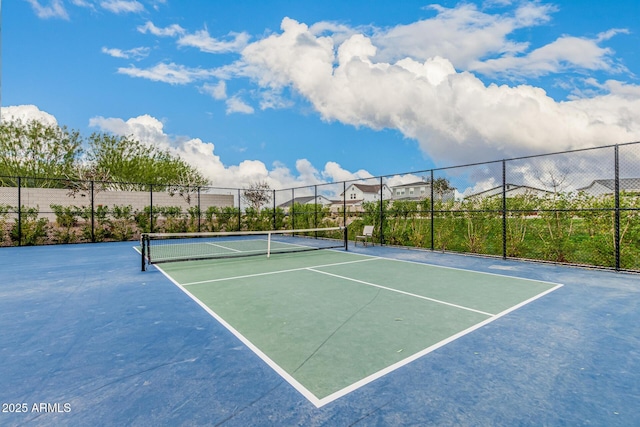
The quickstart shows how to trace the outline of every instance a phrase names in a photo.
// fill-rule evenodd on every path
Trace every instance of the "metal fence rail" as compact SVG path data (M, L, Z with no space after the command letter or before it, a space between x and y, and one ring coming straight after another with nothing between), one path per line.
M256 197L239 188L191 187L24 177L0 177L0 246L136 240L144 232L223 231L311 228L348 225L351 240L361 232L364 225L374 225L374 240L381 244L592 266L616 270L640 271L640 142L441 168L348 181L277 190L265 190Z

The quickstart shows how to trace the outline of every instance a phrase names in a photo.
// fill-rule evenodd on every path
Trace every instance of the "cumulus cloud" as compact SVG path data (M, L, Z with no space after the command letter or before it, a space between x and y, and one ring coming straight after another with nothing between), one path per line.
M556 7L535 2L524 2L508 14L491 14L478 10L476 5L464 3L452 8L436 5L427 6L438 14L435 17L378 31L373 37L374 44L380 48L376 60L384 62L391 62L407 57L422 61L435 56L445 57L458 69L465 69L474 61L489 55L521 52L527 48L527 44L510 41L507 36L517 29L540 25L549 21Z
M631 75L606 42L629 33L627 29L613 28L591 37L563 35L545 45L533 46L528 42L517 42L513 34L519 30L547 25L558 10L556 6L535 1L488 0L481 9L468 2L452 7L433 5L424 8L434 16L411 23L386 28L356 27L330 22L303 23L284 17L279 31L252 42L244 31L215 38L208 30L188 31L176 24L161 28L148 21L137 30L160 37L175 37L178 47L194 47L205 53L240 53L240 59L213 69L188 67L168 60L147 68L131 66L117 69L122 74L177 85L197 84L201 92L226 104L227 113L253 114L255 110L244 98L248 92L262 109L291 107L296 99L311 107L324 120L377 130L394 129L406 137L417 141L422 152L441 164L457 164L640 140L640 86L623 82ZM359 174L341 170L339 165L329 162L321 172L302 162L294 173L281 165L262 168L252 161L242 166L265 178L292 182L302 175L306 179L348 179ZM534 83L515 85L520 82L545 76L556 76L563 73L556 81L559 86L579 82L566 100L555 100ZM36 0L28 0L34 9L62 17L63 2L54 0L46 11ZM228 94L227 83L234 79L249 79L255 87ZM195 139L190 152L213 152L213 146ZM104 53L124 57L128 51L110 49ZM490 77L510 84L488 83L481 79ZM138 2L110 0L110 4L133 4ZM491 7L505 7L498 12L490 13ZM239 165L224 170L241 170Z
M274 189L297 187L317 184L331 180L340 180L347 177L354 178L372 176L368 172L363 170L353 173L343 169L337 163L331 162L327 163L323 172L319 172L307 159L299 159L296 163L295 172L279 162L269 167L259 160L245 160L236 165L225 165L219 156L215 154L215 144L200 139L181 136L173 136L165 133L163 122L147 114L129 119L96 117L91 119L89 125L102 131L124 136L131 136L143 143L164 150L168 150L200 170L216 187L229 188L247 187L256 182L266 182Z
M3 122L15 121L18 120L24 122L35 120L48 125L58 125L56 118L52 115L46 112L42 111L35 105L20 105L14 106L1 107L1 117Z
M260 87L278 91L289 86L310 102L323 119L376 129L390 128L418 141L422 150L434 159L456 163L594 146L636 140L640 135L640 116L631 112L640 110L640 97L635 86L617 82L623 90L589 98L558 102L548 96L544 90L530 85L515 86L486 84L470 71L457 71L451 60L439 56L418 60L408 57L392 62L378 61L378 49L373 39L356 33L337 46L331 37L314 35L306 24L285 17L280 32L246 46L242 53L242 75L251 77ZM604 60L606 49L597 48L592 40L583 46L594 47L594 52L577 53L572 57L563 56L569 49L564 43L574 46L578 39L565 39L531 54L528 61L540 64L569 61L586 68L612 68ZM510 20L526 22L541 20L545 14L530 13ZM475 17L479 12L471 8L466 13Z
M327 178L370 176L367 171L359 171L353 174L343 169L336 163L329 162L321 174L307 159L298 159L294 172L281 163L275 163L269 167L259 160L245 160L236 165L226 165L215 152L215 145L202 139L166 134L163 121L149 115L143 115L127 119L97 116L90 119L89 126L118 136L131 136L146 145L171 152L199 170L210 180L213 186L220 188L240 188L247 187L256 182L267 182L273 189L290 188L311 185L325 182ZM35 120L51 125L58 125L55 117L33 105L20 105L1 108L2 121L20 120L24 122Z
M355 172L351 172L341 167L338 163L332 161L328 161L325 165L324 169L321 174L323 180L330 182L336 182L357 180L371 178L372 176L367 170L361 169Z
M581 69L594 71L621 72L627 71L623 65L615 63L611 58L611 49L600 47L597 43L603 39L592 40L578 37L563 36L551 43L522 56L504 56L500 58L483 61L477 61L470 65L469 69L483 74L494 75L504 75L510 77L536 77L563 72L569 69Z

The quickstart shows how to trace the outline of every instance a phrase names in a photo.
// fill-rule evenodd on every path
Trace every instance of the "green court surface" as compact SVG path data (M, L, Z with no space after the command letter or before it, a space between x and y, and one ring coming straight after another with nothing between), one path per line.
M342 251L319 251L306 253L235 259L198 261L167 264L159 267L170 279L240 339L318 408L356 389L467 333L472 331L557 288L558 284L355 254Z

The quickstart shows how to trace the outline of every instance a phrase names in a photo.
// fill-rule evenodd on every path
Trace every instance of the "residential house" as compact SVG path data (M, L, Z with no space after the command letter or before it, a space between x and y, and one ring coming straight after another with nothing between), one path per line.
M589 195L595 196L615 194L615 179L602 179L600 180L594 180L589 186L577 189L578 192L583 192ZM622 192L640 194L640 178L619 178L619 190Z
M348 207L353 207L353 210L361 210L362 203L367 202L376 202L380 200L381 194L383 200L389 200L392 196L392 192L386 184L382 184L382 188L379 184L372 185L355 183L350 185L346 188L345 192L341 193L340 197L344 199ZM342 201L334 202L341 207Z
M431 183L423 180L405 184L403 184L392 187L392 200L420 200L428 198L431 198ZM455 199L455 189L451 188L443 192L438 192L434 191L434 200L448 201Z
M277 206L286 210L287 210L294 204L299 204L303 205L307 204L311 205L316 204L324 206L329 206L335 203L338 203L338 201L333 201L322 195L316 196L309 196L297 197L291 200L285 202Z
M543 197L553 195L553 192L537 188L524 185L506 184L504 190L505 196L508 197L531 195L539 197ZM503 193L503 186L498 186L487 190L466 196L467 199L482 199L492 197L501 197Z

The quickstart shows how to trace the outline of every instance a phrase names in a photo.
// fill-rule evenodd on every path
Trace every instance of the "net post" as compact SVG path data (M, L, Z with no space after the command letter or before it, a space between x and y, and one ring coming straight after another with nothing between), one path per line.
M278 228L277 225L276 205L276 191L274 188L272 192L273 202L273 228L274 230Z
M145 256L146 258L146 242L145 235L144 232L141 236L141 241L140 239L141 247L141 271L146 271Z
M270 232L266 235L268 236L267 243L267 258L270 258L271 248L271 241L272 233Z
M345 225L343 229L344 248L345 251L348 251L348 229L346 225Z

